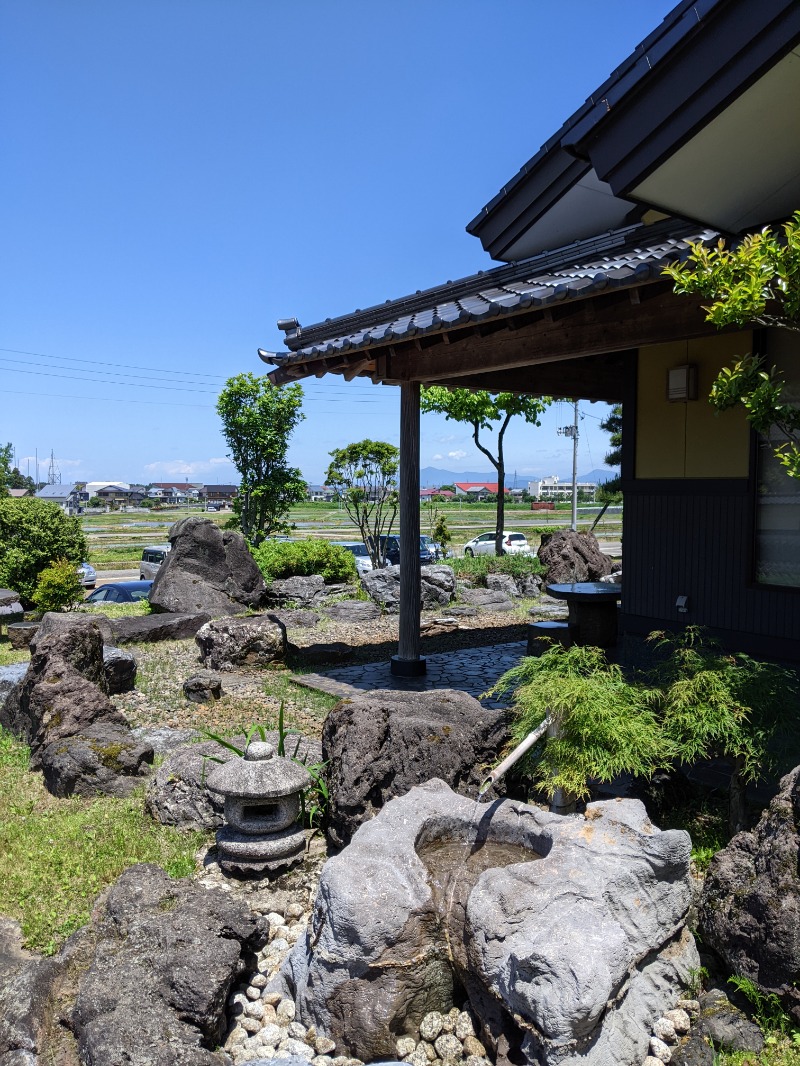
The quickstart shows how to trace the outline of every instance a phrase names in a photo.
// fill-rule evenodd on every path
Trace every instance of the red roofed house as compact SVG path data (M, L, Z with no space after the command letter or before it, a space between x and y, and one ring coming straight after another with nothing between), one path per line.
M471 482L455 482L456 496L468 496L473 499L480 501L491 495L496 495L498 491L498 482L489 483ZM505 494L510 494L510 490L507 488L504 489Z

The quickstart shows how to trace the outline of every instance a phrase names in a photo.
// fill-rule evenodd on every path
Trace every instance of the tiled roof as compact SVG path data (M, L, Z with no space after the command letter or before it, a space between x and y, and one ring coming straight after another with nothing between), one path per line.
M686 257L690 242L713 238L716 233L672 221L666 224L632 226L517 263L510 264L361 311L288 332L285 340L292 353L262 353L263 361L282 367L312 361L316 358L353 352L439 332L505 315L587 297L615 287L632 287L659 279L663 265Z

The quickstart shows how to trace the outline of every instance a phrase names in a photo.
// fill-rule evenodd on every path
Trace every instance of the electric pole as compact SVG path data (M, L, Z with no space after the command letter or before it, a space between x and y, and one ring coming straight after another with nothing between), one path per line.
M576 400L573 407L574 412L572 425L558 429L557 431L559 435L572 438L573 444L572 485L572 503L571 526L572 531L577 531L577 491L578 445L579 434L578 425L579 414L578 401Z

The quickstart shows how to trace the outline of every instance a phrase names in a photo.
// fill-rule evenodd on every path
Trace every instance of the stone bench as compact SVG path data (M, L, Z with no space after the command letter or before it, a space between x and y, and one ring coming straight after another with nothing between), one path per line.
M574 625L566 621L541 620L528 624L527 649L527 655L538 657L554 643L558 643L569 649L575 641Z

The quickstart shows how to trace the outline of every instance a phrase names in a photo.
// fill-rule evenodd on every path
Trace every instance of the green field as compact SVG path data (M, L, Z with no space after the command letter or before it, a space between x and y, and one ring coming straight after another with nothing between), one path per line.
M191 512L223 525L230 517L230 512L204 512L196 507L192 511L182 508L162 511L134 511L85 516L81 521L89 545L89 559L99 570L135 568L145 545L165 542L170 526ZM317 502L297 505L289 512L294 536L321 537L327 539L358 539L358 533L343 509L334 504ZM452 547L459 555L465 542L476 535L494 529L495 505L491 503L449 503L437 505L438 511L445 516L452 535ZM530 511L530 504L506 504L505 527L525 534L535 547L542 532L570 527L570 505L560 505L556 511ZM622 514L605 514L595 531L599 539L620 540L622 524ZM423 505L420 514L421 531L426 534L432 530L431 507ZM578 528L589 529L596 515L579 513ZM399 529L396 520L393 529Z

